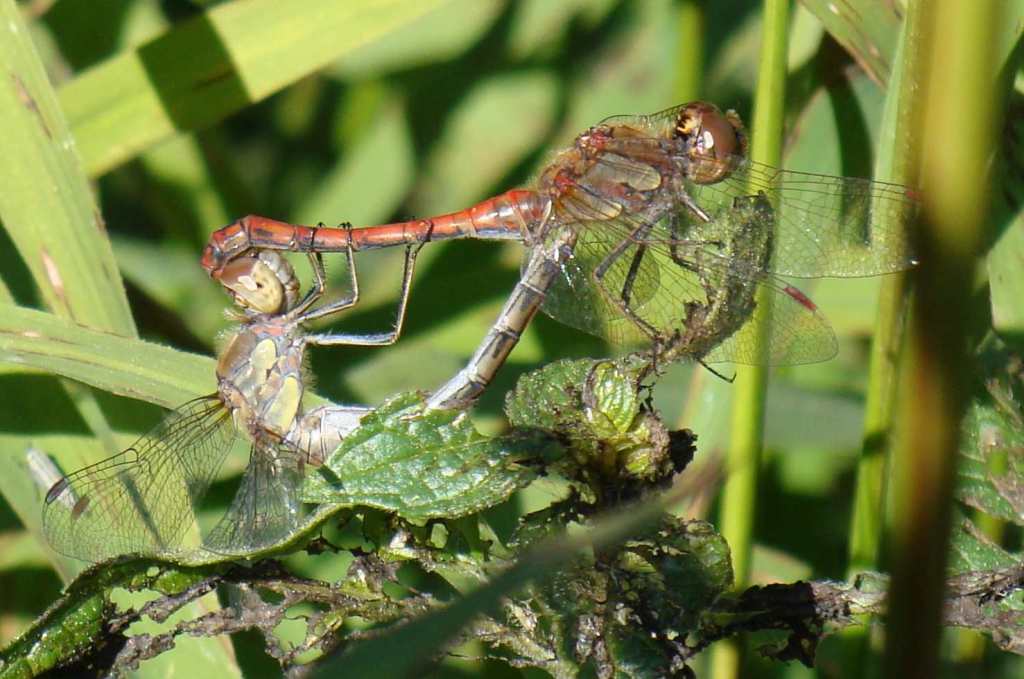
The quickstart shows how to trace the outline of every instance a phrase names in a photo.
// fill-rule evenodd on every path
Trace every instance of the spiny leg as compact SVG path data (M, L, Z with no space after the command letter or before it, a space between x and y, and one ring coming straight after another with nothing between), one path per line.
M347 296L314 310L308 310L312 303L322 296L326 282L325 270L321 253L317 252L307 253L315 277L310 291L291 313L296 320L303 323L342 311L353 306L358 302L359 294L358 280L353 249L349 246L345 249L350 279L351 293ZM346 222L341 226L349 232L352 226Z
M641 244L634 255L625 279L621 293L621 297L624 304L629 305L632 296L633 288L638 272L644 256L647 251L647 245Z
M384 333L368 333L356 334L340 333L307 335L305 339L306 343L323 346L331 345L386 346L396 342L401 333L405 318L416 258L426 241L415 246L407 246L406 251L402 285L395 323L391 331ZM353 276L353 300L358 300L358 286L351 249L349 249L350 266ZM324 315L323 308L311 312L300 318L301 322ZM333 308L330 313L341 309Z
M659 340L661 333L652 325L635 313L631 307L632 288L647 248L643 241L654 227L655 220L646 220L624 239L614 247L592 273L598 288L620 312L630 320L655 342ZM639 240L640 244L634 254L622 288L617 295L612 294L605 283L605 276L610 269L624 254L631 245L635 245Z
M703 359L697 359L700 365L717 377L728 383L732 384L735 380L736 374L735 376L735 372L731 377L727 377L707 364Z

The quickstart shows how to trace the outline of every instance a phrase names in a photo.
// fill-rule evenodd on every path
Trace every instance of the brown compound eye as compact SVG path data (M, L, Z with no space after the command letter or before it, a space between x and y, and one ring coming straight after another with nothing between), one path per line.
M685 141L687 154L692 162L687 171L687 179L699 184L715 183L728 177L735 168L735 159L746 154L746 136L738 116L731 111L724 114L712 104L698 101L686 105L681 109L674 133Z
M284 286L271 267L259 259L244 256L231 262L223 268L219 280L223 286L229 290L239 306L265 314L274 314L281 310L286 300L286 296Z

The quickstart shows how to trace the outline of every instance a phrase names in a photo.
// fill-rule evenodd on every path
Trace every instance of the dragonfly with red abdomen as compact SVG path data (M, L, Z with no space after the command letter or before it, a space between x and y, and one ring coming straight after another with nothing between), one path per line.
M915 264L904 228L918 201L906 186L778 169L747 159L747 136L737 115L704 102L693 102L650 115L612 117L586 131L544 168L530 189L514 189L461 211L432 218L352 229L313 228L250 215L214 232L203 256L203 266L216 279L230 260L255 247L310 252L359 250L434 240L465 238L518 240L528 247L520 279L497 321L465 369L431 396L432 407L460 407L478 398L538 308L565 323L617 343L641 343L704 362L791 364L823 361L835 355L837 344L831 328L808 297L779 276L803 278L869 276L905 270ZM766 289L772 312L763 314L768 331L755 338L756 289Z
M302 362L307 345L347 345L380 346L390 344L399 336L406 308L417 248L408 251L395 326L389 332L353 334L304 332L303 323L348 309L357 303L359 294L352 252L348 251L352 290L345 298L314 307L324 290L324 272L319 256L311 256L315 283L307 295L299 300L299 284L291 265L275 252L253 252L231 261L221 270L219 280L235 299L242 324L220 355L217 364L218 392L183 404L129 448L112 457L62 477L47 491L43 511L43 533L52 548L65 555L92 562L123 554L185 557L244 556L273 547L292 533L306 517L308 507L299 497L306 464L319 464L371 409L364 406L322 406L304 413L301 405L304 388ZM204 502L222 464L236 443L249 448L249 461L230 506L218 515Z

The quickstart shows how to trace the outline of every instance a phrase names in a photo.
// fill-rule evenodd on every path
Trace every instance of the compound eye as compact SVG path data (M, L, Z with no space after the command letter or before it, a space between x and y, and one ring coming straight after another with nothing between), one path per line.
M286 297L284 287L275 272L264 262L256 258L244 257L231 262L223 268L219 281L232 295L236 303L243 308L251 309L264 314L273 314L282 310Z
M735 159L745 153L745 138L738 117L732 113L724 114L715 106L706 102L694 102L683 107L676 128L676 134L687 142L687 152L691 161L687 177L692 181L699 184L715 183L728 177L735 168Z

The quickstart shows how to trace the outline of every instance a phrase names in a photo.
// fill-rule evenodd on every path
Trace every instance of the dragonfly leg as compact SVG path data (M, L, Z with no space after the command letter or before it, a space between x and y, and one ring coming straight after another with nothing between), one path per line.
M633 311L631 302L634 284L647 249L643 242L653 228L657 220L646 220L610 251L592 273L598 287L615 307L654 341L658 340L662 334L656 328ZM605 281L605 276L610 269L625 253L627 248L641 242L634 254L621 289L613 295Z
M323 295L326 285L326 278L325 269L321 253L317 251L309 252L307 254L314 277L310 290L302 300L289 313L297 322L304 322L338 312L354 306L358 302L359 292L353 250L349 247L345 249L350 277L350 288L352 292L347 296L310 312L311 305ZM351 225L345 224L342 228L351 230Z
M622 288L621 297L624 303L628 305L632 296L634 283L644 256L647 250L647 245L640 245L633 257Z
M713 368L709 365L702 359L697 359L701 366L710 372L717 377L728 383L732 384L735 380L735 373L730 377L725 376L720 372Z
M668 250L670 256L674 263L683 268L695 273L700 273L698 268L695 263L684 258L680 253L680 245L685 243L688 247L693 248L701 242L685 239L679 228L679 219L676 213L673 213L668 216L668 228L671 233L671 238ZM721 243L713 242L709 244L721 248Z
M368 333L356 334L340 333L310 334L305 337L305 343L323 346L334 345L375 346L386 346L394 343L400 336L404 322L411 288L411 282L415 267L415 260L424 243L414 246L407 246L405 260L402 285L395 323L391 331L382 333ZM320 317L352 306L358 299L358 283L351 249L348 252L352 282L353 294L348 298L306 313L297 320L301 322Z
M680 191L680 197L682 202L685 207L694 214L702 221L707 223L711 221L711 217L690 197L686 191Z

